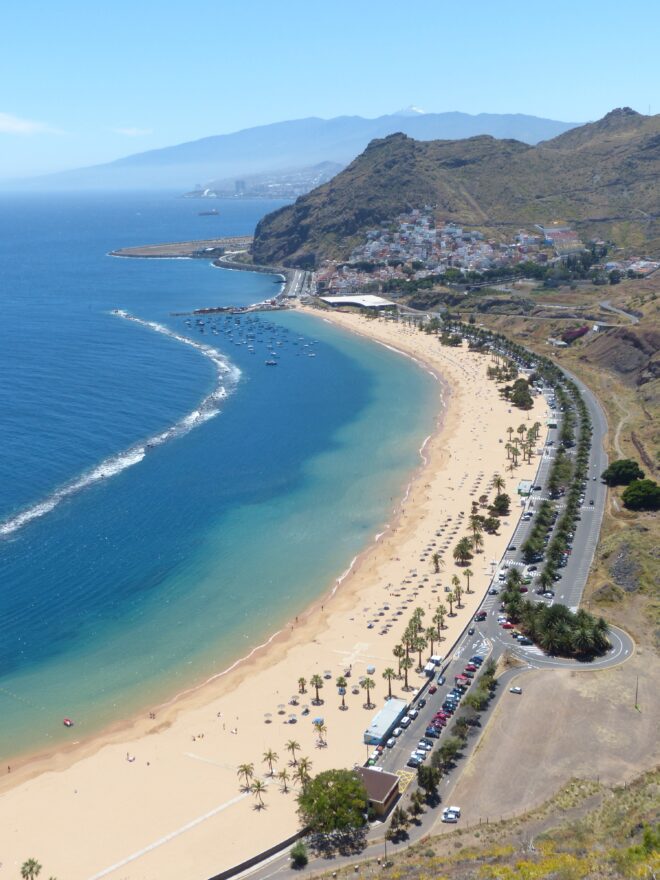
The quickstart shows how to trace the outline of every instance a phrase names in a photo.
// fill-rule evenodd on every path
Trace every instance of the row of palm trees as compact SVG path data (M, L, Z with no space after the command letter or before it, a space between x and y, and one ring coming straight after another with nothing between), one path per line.
M359 682L359 687L366 691L366 701L364 708L369 709L374 708L371 699L371 691L377 686L371 677L362 677ZM312 703L318 706L322 705L324 701L320 696L320 691L324 685L324 681L321 675L315 674L309 678L309 683L315 690L315 697ZM335 684L341 696L342 701L339 709L346 711L348 708L345 699L345 693L348 686L348 682L346 677L342 675L336 678ZM306 678L300 677L298 680L298 689L300 694L305 694L308 682Z
M297 758L295 753L302 748L296 740L289 740L285 747L291 754L292 758L289 762L290 771L285 767L276 772L273 766L279 761L279 755L271 749L266 750L262 757L262 762L268 766L267 777L278 780L281 784L283 793L289 793L289 781L298 782L303 788L311 778L312 761L306 757ZM263 799L268 784L255 775L255 767L253 763L242 763L237 769L238 778L243 780L242 791L251 793L257 799L257 810L265 807ZM321 737L326 731L324 725L320 723L318 732Z

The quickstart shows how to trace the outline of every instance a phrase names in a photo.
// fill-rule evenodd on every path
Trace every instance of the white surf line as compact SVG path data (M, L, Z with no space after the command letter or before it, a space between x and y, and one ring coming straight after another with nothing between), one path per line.
M150 844L88 878L88 880L99 880L104 877L160 847L241 801L248 796L248 793L242 793L234 798L212 809L182 826L178 829L163 836Z
M242 372L214 348L199 343L173 331L163 325L136 317L122 310L114 310L113 315L140 325L194 348L214 363L217 374L216 387L200 403L197 407L166 430L105 459L81 475L66 483L44 499L36 503L0 523L0 538L7 537L33 520L50 512L62 501L94 483L113 476L142 461L149 450L161 445L176 436L181 436L218 414L221 402L229 395L225 383L235 387Z

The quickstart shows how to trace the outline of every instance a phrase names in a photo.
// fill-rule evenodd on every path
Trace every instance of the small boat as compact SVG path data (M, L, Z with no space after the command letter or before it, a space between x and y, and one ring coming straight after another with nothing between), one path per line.
M198 216L218 216L220 212L216 209L212 209L210 210L202 211L198 212Z
M265 365L271 366L275 366L277 365L277 361L275 360L266 360L265 363Z
M69 718L68 717L63 719L63 722L64 726L69 728L74 726L74 722Z

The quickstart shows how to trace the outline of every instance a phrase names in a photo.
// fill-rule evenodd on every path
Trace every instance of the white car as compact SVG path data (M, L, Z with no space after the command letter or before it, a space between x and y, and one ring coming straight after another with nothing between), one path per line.
M418 744L418 750L428 751L432 751L432 746L427 743L423 742L425 741L420 741Z
M401 727L397 727L392 731L393 737L398 737L402 734L403 730Z
M461 808L458 806L452 806L454 805L446 807L443 811L444 812L450 812L456 814L456 816L460 818L461 812Z
M413 720L417 718L419 713L418 709L413 708L408 711L408 717Z
M514 686L509 689L511 693L520 695L521 693L522 695L522 688L518 686Z
M442 823L452 823L454 824L458 822L458 817L455 813L448 811L443 811L441 819Z
M396 740L394 737L390 737L386 742L386 748L391 748L395 746Z

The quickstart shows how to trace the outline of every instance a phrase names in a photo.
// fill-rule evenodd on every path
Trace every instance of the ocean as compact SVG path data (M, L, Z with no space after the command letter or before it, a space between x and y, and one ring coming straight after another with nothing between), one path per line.
M280 205L272 201L219 201L219 216L199 217L200 203L161 193L0 195L0 411L2 415L2 454L0 461L0 761L85 737L158 704L242 657L330 587L385 522L419 458L420 445L432 430L439 386L411 360L310 317L292 312L197 319L172 314L206 306L247 304L270 297L277 289L272 276L216 269L203 260L143 260L108 257L115 247L251 233L259 218ZM62 726L65 716L75 720L74 731Z

